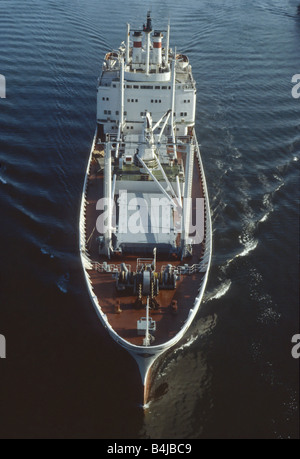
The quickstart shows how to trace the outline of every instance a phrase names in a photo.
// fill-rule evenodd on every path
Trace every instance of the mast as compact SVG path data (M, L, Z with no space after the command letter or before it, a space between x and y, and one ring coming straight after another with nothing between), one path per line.
M177 159L177 155L175 146L176 140L175 142L174 123L175 101L176 80L176 50L175 48L175 53L173 57L172 66L172 99L171 118L171 130L174 152Z
M191 215L191 208L192 180L193 176L194 158L194 146L190 143L187 153L186 161L185 182L184 194L183 211L183 225L181 246L182 248L182 259L188 255L188 249L189 235Z
M165 55L165 59L166 65L168 65L169 57L169 49L170 33L170 20L167 27L167 37L166 44Z
M126 46L126 65L129 65L130 55L130 25L131 24L127 23L127 29Z
M104 163L104 192L105 204L107 208L107 215L106 230L104 236L104 243L102 248L100 248L100 252L106 255L110 259L111 255L112 245L112 183L111 178L112 170L111 147L111 142L107 142L105 150Z
M152 31L152 23L150 10L147 14L147 21L146 26L145 24L143 28L145 35L146 33L146 67L145 71L147 75L149 74L150 60L150 35Z
M120 86L121 98L120 111L121 109L120 116L121 131L122 133L124 122L124 60L122 57L121 61L120 72Z
M122 57L120 64L120 116L118 130L117 142L117 146L115 154L115 157L118 158L119 154L119 148L123 129L124 125L124 60Z
M149 296L147 297L146 314L146 327L145 338L143 342L144 346L150 346L151 342L150 344L149 327Z

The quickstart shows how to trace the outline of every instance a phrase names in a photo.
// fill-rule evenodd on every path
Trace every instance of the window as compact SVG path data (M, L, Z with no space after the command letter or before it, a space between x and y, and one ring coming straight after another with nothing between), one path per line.
M134 102L134 99L131 99L131 102Z
M138 99L135 99L136 104L138 101Z
M155 89L158 90L162 87L159 86L155 86Z
M145 85L141 85L141 89L153 89L153 86Z
M130 99L127 99L128 104L130 101Z
M132 85L127 85L126 87L129 89L133 88L132 87Z
M162 89L168 89L168 87L166 86L162 86Z
M106 101L109 101L109 98L107 96Z
M139 89L139 86L138 85L134 85L133 88L135 89Z
M124 116L127 116L127 111L124 111Z
M116 115L119 115L119 111L116 111Z
M104 114L107 114L107 110L104 110Z

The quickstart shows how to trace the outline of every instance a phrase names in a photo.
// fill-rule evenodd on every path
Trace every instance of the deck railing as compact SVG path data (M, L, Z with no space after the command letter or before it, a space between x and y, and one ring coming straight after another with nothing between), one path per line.
M174 273L182 275L191 275L195 273L204 272L205 270L205 263L201 262L200 263L191 265L175 266L171 265L169 268L171 273ZM122 269L122 264L110 264L106 262L101 263L96 261L92 261L92 266L95 271L102 273L120 273ZM142 268L142 264L149 264L153 262L153 259L139 259L139 262L137 264L137 271ZM125 264L126 267L129 273L131 273L132 269L130 264ZM161 268L161 274L168 268L168 265L163 265Z
M92 263L93 269L99 272L114 273L120 273L122 269L121 263L120 265L114 264L109 264L106 262L101 263L93 261ZM128 270L128 272L131 272L131 265L129 264L125 264L125 265Z

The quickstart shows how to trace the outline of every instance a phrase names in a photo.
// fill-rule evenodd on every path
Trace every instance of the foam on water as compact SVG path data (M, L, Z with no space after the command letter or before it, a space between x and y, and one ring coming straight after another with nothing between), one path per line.
M60 277L57 283L57 286L61 292L65 294L68 293L68 287L70 279L70 274L68 273L66 273L61 276Z
M207 302L213 300L219 299L223 297L229 290L232 284L232 281L229 279L227 279L219 286L215 288L213 292L205 296L205 301Z

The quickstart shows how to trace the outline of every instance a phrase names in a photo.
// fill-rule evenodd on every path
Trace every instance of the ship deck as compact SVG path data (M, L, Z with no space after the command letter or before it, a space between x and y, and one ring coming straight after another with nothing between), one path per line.
M104 262L117 265L123 262L132 266L132 270L135 270L137 258L150 257L142 253L116 255L110 260L99 255L97 239L98 235L96 227L96 221L100 214L96 209L96 202L103 197L103 172L99 168L99 163L96 157L103 154L102 147L97 142L90 165L86 199L86 248L93 263L93 269L88 271L93 289L103 312L106 316L110 324L120 337L135 345L143 345L143 336L139 336L137 330L137 321L146 315L146 298L144 298L144 309L136 309L134 305L136 298L127 291L121 292L116 290L116 282L112 274L96 269ZM188 317L190 309L194 307L194 302L205 273L197 272L189 275L181 275L175 290L161 290L156 298L160 306L158 310L150 310L150 317L156 321L156 329L154 345L162 344L175 336L183 326ZM193 255L183 261L160 254L158 249L157 264L157 271L160 272L162 266L170 263L174 266L178 266L198 264L204 252L205 239L202 243L193 246ZM192 198L204 198L204 188L200 168L195 157L193 175ZM171 302L176 300L178 307L177 312L172 311ZM120 306L121 312L116 312L116 304Z

